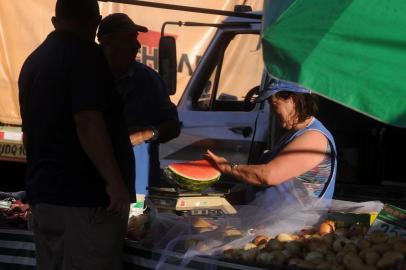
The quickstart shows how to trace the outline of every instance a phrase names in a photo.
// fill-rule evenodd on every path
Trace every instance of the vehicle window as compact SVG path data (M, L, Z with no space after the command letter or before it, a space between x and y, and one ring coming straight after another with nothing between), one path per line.
M259 35L237 35L230 43L225 52L216 99L219 100L226 100L243 101L246 93L254 87L260 84L262 74L263 70L262 51L260 43Z
M209 79L205 83L203 90L197 102L197 106L199 110L209 110L212 106L213 95L214 89L214 84L213 84L217 70L218 66L216 66L213 71Z
M228 45L222 55L222 59L213 71L202 92L198 100L196 109L201 110L234 111L242 111L246 109L244 106L244 99L248 91L260 84L263 71L262 50L260 43L260 36L255 34L239 34L234 37ZM215 75L220 67L219 77Z

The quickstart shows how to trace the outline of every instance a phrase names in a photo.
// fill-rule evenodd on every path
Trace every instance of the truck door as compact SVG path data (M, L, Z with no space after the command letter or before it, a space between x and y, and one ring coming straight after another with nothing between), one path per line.
M173 162L201 159L203 154L209 149L233 162L240 163L250 163L266 144L269 124L269 108L267 104L251 105L245 101L254 91L259 89L263 73L262 50L261 52L259 30L235 31L223 29L219 29L195 71L180 101L178 108L179 117L182 124L181 136L166 144L162 144L160 151L162 168Z

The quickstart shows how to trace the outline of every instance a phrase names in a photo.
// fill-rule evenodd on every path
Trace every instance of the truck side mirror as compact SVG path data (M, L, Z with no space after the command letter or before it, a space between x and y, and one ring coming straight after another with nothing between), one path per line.
M177 77L177 65L176 46L176 42L174 37L170 36L161 36L159 44L159 73L162 78L165 82L167 84L169 95L173 95L176 93Z

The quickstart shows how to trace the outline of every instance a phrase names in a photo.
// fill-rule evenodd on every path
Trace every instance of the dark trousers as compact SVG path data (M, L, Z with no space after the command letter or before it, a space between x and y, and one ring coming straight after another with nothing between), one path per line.
M126 231L128 220L128 213L121 215L108 213L106 209L102 208L82 207L70 207L40 203L35 205L31 206L32 216L32 225L36 250L37 270L69 270L73 269L88 270L118 270L122 268L122 258L123 242Z

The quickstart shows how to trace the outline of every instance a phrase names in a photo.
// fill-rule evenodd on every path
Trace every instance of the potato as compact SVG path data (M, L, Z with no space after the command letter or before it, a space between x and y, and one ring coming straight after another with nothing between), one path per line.
M291 234L283 233L279 233L281 234L277 235L276 239L280 241L281 242L289 242L294 240L294 239Z
M223 256L226 258L238 260L242 259L241 258L241 250L239 249L228 249L224 251L223 252Z
M313 269L315 268L315 264L312 263L308 261L302 260L300 261L296 264L297 267L304 268Z
M318 264L324 261L324 257L323 253L316 251L312 251L308 253L307 253L304 258L307 261L309 261L315 264Z
M322 263L317 264L316 269L327 270L329 270L331 268L330 263L329 263L325 261L320 262Z
M283 243L276 239L270 239L266 245L265 250L267 251L282 250L284 247Z
M385 252L379 261L378 260L377 267L379 269L387 269L394 265L399 261L403 260L404 259L404 255L401 252L393 250L388 250L390 251Z
M303 229L300 231L300 235L310 235L314 234L318 232L318 230L312 227L313 228L309 228Z
M323 234L322 240L323 238L323 241L327 243L330 247L336 239L336 235L333 233L329 233L324 235Z
M357 246L358 246L358 242L359 242L365 238L362 236L352 236L351 238L350 236L349 242L350 242L356 245Z
M335 261L339 263L343 263L343 260L344 256L350 253L357 255L355 254L357 253L345 251L342 250L338 252L335 257Z
M351 225L348 231L347 236L348 237L359 236L363 236L367 233L368 229L366 226L360 223L356 223L356 224Z
M256 247L258 246L253 243L246 243L243 248L243 250L249 250L254 248L258 248Z
M359 255L367 265L374 266L375 266L378 261L380 258L380 254L377 252L369 248L370 249L365 249L361 251Z
M332 263L336 262L336 254L334 252L330 251L328 251L325 255L325 257L326 261Z
M342 265L337 263L333 263L332 265L331 263L331 270L345 270L345 267Z
M350 270L376 270L376 268L377 267L368 265L362 264L364 265L359 265L356 267L354 267Z
M334 241L333 246L333 250L337 252L341 251L346 244L346 240L343 238L338 238Z
M298 257L292 257L294 258L290 258L288 261L288 266L296 266L304 260Z
M358 251L358 250L355 244L350 242L348 243L346 243L342 250L345 252L352 252L357 253Z
M258 254L256 258L256 262L261 263L267 264L271 264L282 265L287 259L286 257L281 251L277 250L278 251L268 252L262 252Z
M322 236L319 234L318 233L310 235L310 239L322 239Z
M329 246L327 243L320 239L312 239L310 240L309 241L307 247L310 251L317 251L322 253L326 253L328 250Z
M271 237L268 237L263 235L259 235L255 237L252 241L252 243L253 243L258 246L264 244L266 244L270 238Z
M285 255L285 256L288 260L289 259L295 256L295 255L299 255L297 254L295 254L288 250L288 249L284 249L280 251Z
M380 244L386 242L388 239L388 237L384 232L380 231L374 231L369 235L370 241L374 244Z
M345 254L342 261L344 265L347 269L358 269L362 268L364 264L361 258L356 254L354 253L350 252L346 254Z
M366 239L362 239L360 240L359 240L356 244L359 250L361 250L368 249L371 245L370 241Z
M379 243L381 244L376 244L371 246L371 249L380 253L381 254L382 254L391 249L392 247L392 245L388 243Z
M270 253L271 259L272 264L280 265L284 264L284 263L287 259L285 255L279 250L277 250Z
M285 245L285 249L288 250L290 254L299 254L301 251L302 244L300 242L296 241L290 241L292 242L287 242Z
M335 231L335 222L332 220L326 220L320 224L319 229L319 234L322 236L326 234L331 233Z
M253 249L245 250L241 251L241 258L243 261L250 262L255 261L255 260L257 256L258 250L255 248L251 248Z
M267 244L262 244L258 246L258 250L261 251L265 249L266 245Z
M270 252L262 252L258 254L256 258L256 262L262 264L271 264L272 257Z
M393 244L398 241L402 240L403 239L399 236L389 236L387 242L388 243Z
M241 231L235 228L229 228L225 229L223 233L223 237L227 238L236 237L241 237L242 235Z
M313 236L310 234L305 234L301 237L303 237L303 239L309 239Z
M131 216L128 222L127 231L127 235L130 239L135 240L140 240L144 237L147 232L150 218L150 216L146 214L140 214L142 215L135 216Z
M393 242L393 249L397 251L402 252L404 254L406 254L406 240L404 239L399 239Z
M346 228L338 228L334 231L334 235L335 234L339 237L346 238L348 233L348 229Z

